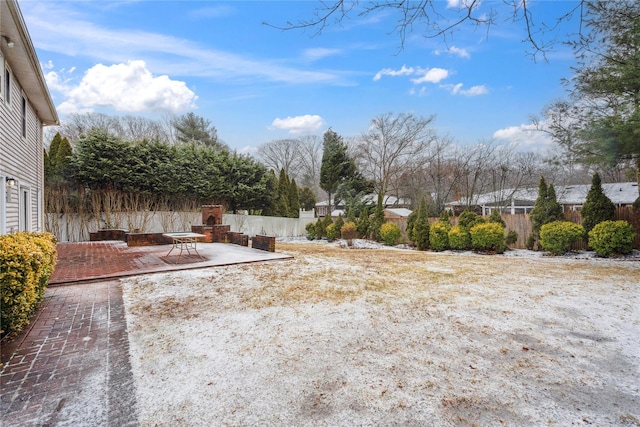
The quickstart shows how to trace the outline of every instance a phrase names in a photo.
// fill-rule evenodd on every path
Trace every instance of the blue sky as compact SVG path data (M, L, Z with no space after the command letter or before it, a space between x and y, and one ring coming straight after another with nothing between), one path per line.
M229 147L246 152L266 142L308 134L320 135L330 126L343 137L355 137L366 131L371 119L386 112L437 115L433 125L441 136L448 135L461 145L471 145L487 139L519 143L523 151L541 149L546 141L542 136L526 132L530 114L539 114L545 105L566 94L560 79L571 75L570 66L575 62L569 49L559 44L548 56L548 61L534 61L528 55L521 23L512 23L503 2L484 2L481 7L496 6L502 13L490 31L464 26L450 38L425 39L417 32L409 34L401 51L399 36L390 33L398 16L383 14L352 18L341 25L331 26L314 38L312 30L281 31L262 23L266 21L275 25L311 18L318 1L70 1L22 0L20 6L61 119L71 112L93 111L116 115L139 115L158 119L167 114L179 115L191 111L210 120ZM530 7L539 22L571 8L575 2L530 1ZM436 2L443 11L455 11L456 0Z

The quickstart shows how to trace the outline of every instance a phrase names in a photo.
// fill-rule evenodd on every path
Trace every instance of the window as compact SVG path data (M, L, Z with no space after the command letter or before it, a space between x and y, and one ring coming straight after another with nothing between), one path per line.
M25 139L27 135L26 131L27 129L26 123L27 123L26 119L27 115L26 106L26 100L24 96L22 96L22 135Z

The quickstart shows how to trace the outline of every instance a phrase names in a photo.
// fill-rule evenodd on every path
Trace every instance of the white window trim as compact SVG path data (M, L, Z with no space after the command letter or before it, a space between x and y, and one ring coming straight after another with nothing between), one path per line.
M18 230L23 231L32 231L32 201L31 203L32 189L30 185L24 185L20 184L18 194L19 215L19 219ZM25 201L24 194L26 191L27 197Z

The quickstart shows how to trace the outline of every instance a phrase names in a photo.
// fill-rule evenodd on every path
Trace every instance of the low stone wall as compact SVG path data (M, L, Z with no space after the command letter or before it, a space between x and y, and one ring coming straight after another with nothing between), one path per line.
M250 236L237 232L227 232L226 234L228 242L234 244L242 246L248 246L248 237Z
M257 235L252 238L252 248L271 252L275 252L275 247L276 237L272 236Z
M127 241L128 230L122 229L102 229L95 232L89 232L90 241L101 241L112 240Z
M126 241L128 246L142 246L163 245L172 244L173 240L169 237L163 236L162 233L128 233L126 236Z

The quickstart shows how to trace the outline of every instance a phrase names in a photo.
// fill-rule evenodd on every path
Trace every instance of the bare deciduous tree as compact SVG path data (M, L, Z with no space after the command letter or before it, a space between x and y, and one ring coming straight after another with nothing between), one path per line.
M585 5L590 1L584 0L573 2L554 2L554 13L545 17L541 12L536 16L529 6L530 1L508 0L501 2L484 2L480 0L442 1L431 0L409 1L401 0L363 1L333 0L335 1L320 1L311 18L289 21L285 25L265 24L282 30L303 29L313 29L318 36L327 26L341 25L344 21L375 16L392 17L388 20L393 24L386 33L396 33L400 40L400 48L403 48L407 35L417 33L426 38L442 37L446 43L451 38L454 32L465 25L469 25L475 30L479 27L484 28L488 33L491 27L505 21L511 21L522 25L525 34L523 38L533 50L529 53L535 58L539 53L543 56L559 42L559 35L563 37L563 41L576 39L581 36L582 26L578 28L578 34L560 33L561 26L575 17L582 22L585 15Z
M295 139L282 139L272 141L259 146L257 150L257 155L267 168L273 169L277 176L282 168L286 174L291 177L296 177L300 166L301 149L299 140Z
M434 119L434 115L427 118L417 117L412 114L399 114L387 113L372 119L369 131L362 135L358 148L358 153L365 177L374 181L375 188L380 194L385 194L390 187L396 186L396 182L402 174L405 166L417 157L422 156L423 152L434 139L435 135L433 131L429 126Z

